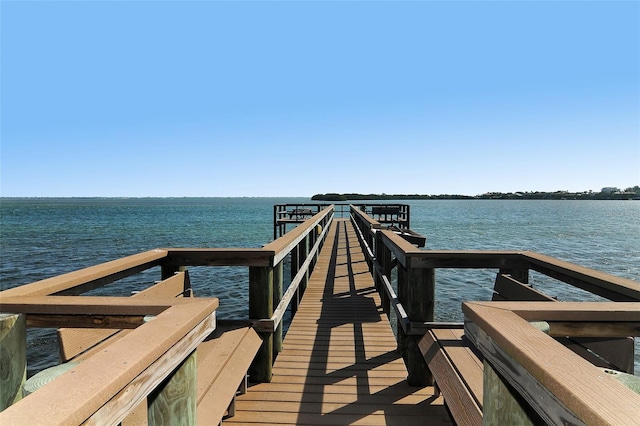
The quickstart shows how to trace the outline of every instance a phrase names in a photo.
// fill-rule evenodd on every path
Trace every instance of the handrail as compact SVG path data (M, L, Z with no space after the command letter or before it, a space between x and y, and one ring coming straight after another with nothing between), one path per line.
M330 205L316 214L312 217L304 222L294 229L281 237L264 246L262 250L274 252L274 258L271 266L275 266L290 253L293 248L299 244L301 240L305 238L313 229L325 219L330 221L333 214L334 205Z
M419 321L410 321L403 306L399 300L388 279L384 274L378 260L376 251L381 249L369 243L366 235L378 234L380 243L386 247L403 268L431 269L442 268L491 268L511 270L533 270L614 301L640 301L640 283L537 253L529 251L447 250L421 250L391 231L375 229L372 225L376 221L352 205L352 216L358 235L373 266L372 271L384 284L382 289L390 302L399 320L398 323L406 334L423 334L430 326L429 322Z
M294 277L275 310L273 315L268 319L261 319L252 321L252 325L257 331L268 332L274 332L280 324L283 318L287 308L291 302L303 279L309 268L311 262L314 257L319 251L324 240L329 227L325 226L322 231L313 247L311 248L307 257Z
M167 250L156 249L82 269L25 285L0 292L0 297L24 296L63 295L76 295L100 287L128 276L134 275L142 271L160 264L167 255Z
M274 266L281 261L300 240L313 231L316 226L332 212L331 205L284 236L260 248L159 248L99 264L0 292L0 297L60 295L78 295L103 286L159 265L164 267L195 266Z
M640 336L640 303L584 302L565 302L560 304L541 302L465 302L462 309L465 314L465 333L491 364L485 364L485 369L495 369L529 404L548 424L635 424L640 418L640 396L616 380L529 323L532 317L538 320L571 321L597 321L604 329L608 323L618 324L622 322L628 323L627 331L636 336ZM523 318L522 312L526 312L529 318Z
M99 304L101 313L111 316L157 314L153 320L138 326L130 333L105 346L102 350L84 360L71 370L24 399L15 403L0 413L0 424L75 424L119 424L152 392L161 385L215 328L215 311L218 306L218 299L166 299L160 300L120 298L110 298L109 304ZM42 326L57 327L62 316L74 316L79 314L95 318L96 303L80 296L70 298L64 297L48 296L34 299L31 303L25 304L25 297L3 297L0 311L15 313L30 312L34 310L44 311L40 318L50 315L51 322ZM38 299L48 299L45 308L38 307ZM73 309L69 311L71 301L62 299L71 299L76 302Z
M369 230L376 229L380 229L381 225L378 221L372 218L364 212L359 209L355 205L351 204L350 209L353 218L354 217L358 219L355 219L363 223L368 226Z

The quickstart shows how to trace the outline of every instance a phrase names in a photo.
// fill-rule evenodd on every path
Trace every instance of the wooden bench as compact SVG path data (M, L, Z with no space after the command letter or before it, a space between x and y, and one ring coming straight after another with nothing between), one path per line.
M262 343L261 337L248 325L217 326L215 332L197 347L196 356L197 373L196 394L198 424L209 425L221 424L223 418L233 416L235 412L235 398L238 392L243 393L246 389L248 369ZM107 345L131 332L131 330L60 328L58 332L60 347L60 358L62 362L74 361L81 362ZM192 295L188 272L184 271L131 296L135 298L152 297L183 297ZM123 422L123 426L147 425L147 412L144 406L136 410Z
M262 343L261 337L250 327L220 328L214 335L212 339L199 344L197 351L197 412L198 424L205 425L211 425L220 424L225 417L232 417L235 413L235 395L246 393L247 383L247 371Z
M458 425L482 425L484 363L482 355L464 334L464 330L461 326L455 329L431 329L419 340L419 347L427 365L433 376L436 390L442 393L450 415ZM619 370L633 373L633 339L621 338L606 339L572 338L561 337L556 339L595 365ZM529 285L520 282L505 274L497 274L492 301L545 301L556 302L556 300L538 291Z
M433 329L428 331L419 342L419 347L427 365L433 376L436 394L442 393L448 410L451 416L458 425L482 425L483 385L483 360L481 355L464 335L464 331L461 327L457 329Z

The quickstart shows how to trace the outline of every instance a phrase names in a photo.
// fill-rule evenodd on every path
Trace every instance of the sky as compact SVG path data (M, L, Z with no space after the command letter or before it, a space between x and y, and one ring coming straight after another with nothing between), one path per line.
M513 1L311 2L119 1L1 1L0 10L0 195L6 197L69 197L310 196L321 193L454 194L475 195L493 191L579 191L640 185L640 1Z

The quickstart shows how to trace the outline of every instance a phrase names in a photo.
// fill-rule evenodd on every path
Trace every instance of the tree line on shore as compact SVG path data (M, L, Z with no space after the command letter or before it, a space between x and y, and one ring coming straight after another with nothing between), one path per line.
M604 188L600 192L592 191L574 192L564 191L546 192L542 191L510 192L506 193L498 192L489 192L484 194L473 196L454 194L426 195L416 194L378 194L336 193L316 194L311 199L315 201L330 201L334 202L347 201L372 200L413 200L430 199L434 200L441 199L518 199L541 200L549 199L556 200L617 200L640 199L640 186L635 186L622 190L615 188Z

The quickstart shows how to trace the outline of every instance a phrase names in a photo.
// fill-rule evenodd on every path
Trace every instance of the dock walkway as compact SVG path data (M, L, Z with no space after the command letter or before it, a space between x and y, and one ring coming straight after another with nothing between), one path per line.
M286 424L341 425L350 424L377 425L450 424L441 397L435 399L432 387L419 388L406 385L407 370L396 348L396 341L387 318L384 314L353 225L347 219L336 219L332 224L303 298L284 340L283 351L279 354L273 367L272 382L255 385L237 399L235 416L224 421L225 424Z

